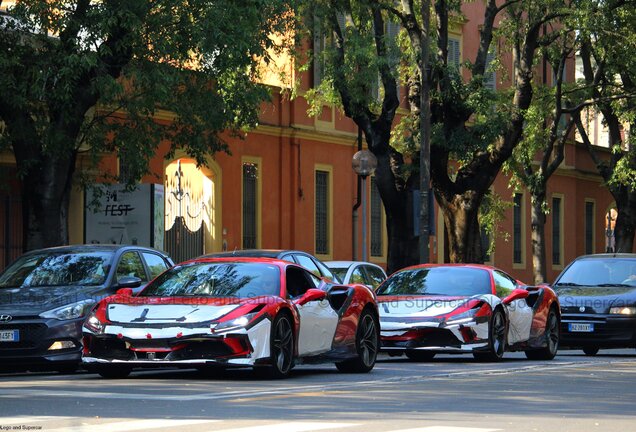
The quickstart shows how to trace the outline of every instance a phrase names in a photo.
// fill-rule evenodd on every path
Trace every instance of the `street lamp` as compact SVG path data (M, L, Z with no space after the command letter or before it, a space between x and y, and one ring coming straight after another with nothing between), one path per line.
M368 176L373 174L377 166L377 159L371 151L364 149L355 153L352 160L352 167L354 171L361 178L362 212L362 261L367 261L367 218L366 213L367 209L366 200L366 179ZM355 226L354 230L358 228Z

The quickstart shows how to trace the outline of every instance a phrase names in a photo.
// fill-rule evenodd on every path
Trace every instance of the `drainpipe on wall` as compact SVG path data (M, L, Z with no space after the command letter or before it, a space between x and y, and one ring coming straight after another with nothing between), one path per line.
M357 262L358 258L358 209L361 205L361 180L360 176L356 176L357 180L357 189L356 202L353 207L352 218L352 250L353 254L352 259ZM362 150L362 132L360 127L358 127L357 148L358 151Z

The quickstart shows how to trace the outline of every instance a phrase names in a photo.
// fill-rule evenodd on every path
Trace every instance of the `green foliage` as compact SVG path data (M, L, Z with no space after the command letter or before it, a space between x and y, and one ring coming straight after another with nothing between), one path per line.
M481 204L479 214L479 221L480 227L484 229L488 235L490 242L488 246L488 254L494 254L496 239L501 238L508 242L510 235L507 231L499 229L500 223L506 219L506 211L513 207L514 203L504 199L498 194L493 191L489 191L484 197Z
M228 149L218 133L227 129L236 133L256 125L261 101L268 98L268 89L258 83L262 61L270 64L270 57L292 43L287 36L276 39L271 35L289 35L293 25L292 2L285 0L248 0L237 2L224 2L209 0L108 0L100 2L55 0L44 2L37 0L23 0L10 10L0 27L0 85L3 89L0 99L0 119L6 126L0 138L0 148L30 145L31 157L19 159L20 172L29 173L29 164L48 158L74 158L78 152L90 153L89 160L97 164L105 153L116 151L127 163L132 183L148 171L148 164L162 141L171 140L172 151L182 147L202 165L207 155ZM155 119L162 110L173 114L174 121L160 122Z

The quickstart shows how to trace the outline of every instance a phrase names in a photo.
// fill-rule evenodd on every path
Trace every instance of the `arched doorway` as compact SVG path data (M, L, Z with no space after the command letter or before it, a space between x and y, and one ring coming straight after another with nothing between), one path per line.
M176 263L208 253L220 250L220 169L214 161L208 161L209 168L196 166L196 161L187 157L182 157L168 163L165 167L165 249Z

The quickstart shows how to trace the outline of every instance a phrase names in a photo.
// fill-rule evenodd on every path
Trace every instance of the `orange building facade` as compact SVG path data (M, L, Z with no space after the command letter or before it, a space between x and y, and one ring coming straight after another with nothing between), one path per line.
M354 228L353 210L358 200L357 178L351 167L352 156L358 150L357 127L334 108L326 107L318 118L307 116L308 105L302 97L291 100L281 95L274 86L272 101L262 105L259 126L240 139L226 136L232 154L219 153L209 158L207 166L199 168L183 152L166 161L168 143L164 144L151 163L150 174L141 181L163 186L163 217L165 232L169 231L179 217L187 216L187 230L202 232L195 246L184 257L227 250L250 248L285 248L305 250L324 260L341 260L360 259L362 246L360 220ZM545 229L548 281L553 281L557 274L574 258L585 253L607 251L607 214L613 206L612 197L603 185L589 156L584 148L570 144L566 146L564 163L548 184L548 205L551 209ZM500 174L492 188L496 193L515 203L506 213L499 226L494 250L488 262L527 282L532 281L532 256L530 234L530 197L526 190L514 191L508 188L508 179ZM381 265L386 265L387 239L383 213L371 180L367 198L368 259ZM451 43L460 60L473 58L478 46L478 35L482 4L470 3L464 7L465 19L455 25L451 32ZM0 234L1 268L16 255L15 238L20 229L18 214L14 212L18 202L10 210L6 205L0 215L4 227L12 226ZM86 202L84 190L74 189L69 220L70 243L87 243L85 220ZM444 262L443 221L436 206L435 234L431 239L431 262ZM104 166L114 170L120 169L116 155L105 158ZM0 160L6 173L12 170L12 157L4 154ZM16 199L16 187L0 191L7 200ZM493 81L496 87L506 87L511 84L494 74ZM311 84L311 73L301 76L304 90ZM502 64L511 70L511 56L501 54ZM568 79L574 79L574 66L567 68ZM169 112L157 121L170 121ZM353 238L359 239L354 247Z

